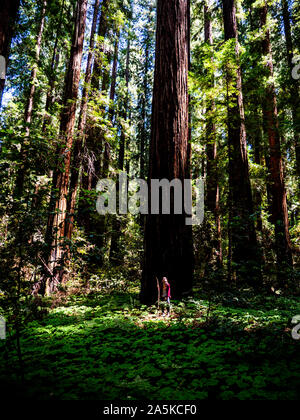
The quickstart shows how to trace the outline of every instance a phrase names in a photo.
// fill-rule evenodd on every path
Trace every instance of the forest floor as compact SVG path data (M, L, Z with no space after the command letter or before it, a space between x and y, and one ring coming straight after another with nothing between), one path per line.
M49 312L42 319L29 322L22 332L21 344L25 378L23 385L18 377L19 364L14 339L0 340L0 391L2 396L13 393L15 399L76 400L136 400L255 399L279 399L298 400L300 396L300 341L293 340L291 333L291 319L300 313L300 300L296 298L258 296L251 298L226 293L213 298L212 302L197 295L182 302L174 302L170 319L158 315L156 307L147 308L139 304L137 289L125 292L95 293L83 296L70 296L58 305L48 300Z

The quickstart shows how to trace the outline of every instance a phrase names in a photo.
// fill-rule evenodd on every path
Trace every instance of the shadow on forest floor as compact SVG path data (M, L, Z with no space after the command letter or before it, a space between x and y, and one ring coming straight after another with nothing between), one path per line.
M138 305L137 293L114 293L72 297L63 305L50 310L43 320L31 322L22 333L22 349L24 365L25 383L21 384L18 378L18 358L12 342L9 338L0 344L0 390L2 397L13 393L15 399L21 398L34 399L108 400L123 399L161 400L228 399L284 399L295 400L300 398L300 362L299 355L300 343L291 338L291 318L300 313L299 299L269 298L245 302L241 299L225 296L211 304L195 297L182 302L175 302L171 319L165 319L158 315L155 307L149 308Z

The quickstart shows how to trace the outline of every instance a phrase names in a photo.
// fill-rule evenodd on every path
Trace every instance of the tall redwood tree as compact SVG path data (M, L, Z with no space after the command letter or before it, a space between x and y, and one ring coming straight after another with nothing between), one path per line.
M157 9L156 60L155 66L151 137L149 171L149 187L151 179L166 179L170 181L177 178L181 180L190 178L189 114L188 81L189 55L189 0L157 0ZM171 284L173 297L179 297L192 290L193 264L192 231L185 223L185 215L148 215L146 219L145 236L145 251L141 295L141 301L147 304L155 302L157 295L157 283L156 279L161 280L162 276L167 276Z

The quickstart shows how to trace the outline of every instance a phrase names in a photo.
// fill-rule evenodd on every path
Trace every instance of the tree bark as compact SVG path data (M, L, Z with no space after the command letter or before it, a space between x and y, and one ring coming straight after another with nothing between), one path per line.
M151 137L149 171L149 188L151 197L151 179L183 180L190 178L189 111L188 82L189 54L189 0L157 0L156 62L155 66ZM193 263L192 230L185 222L186 214L175 215L171 208L171 215L151 215L146 216L145 239L145 250L142 283L141 288L141 302L148 304L153 304L157 298L156 277L160 279L166 275L171 285L173 298L179 298L192 291Z
M225 42L232 42L232 56L228 62L226 70L227 75L228 105L228 138L229 160L229 230L231 249L231 261L229 257L229 272L236 276L236 280L245 282L249 284L260 285L261 281L261 255L259 251L253 219L253 204L249 173L249 169L245 123L244 106L243 100L241 70L239 60L239 48L235 0L223 0L223 10L225 37Z
M84 84L81 102L78 126L78 131L75 142L71 172L68 202L68 219L66 223L66 235L67 239L71 240L74 226L74 217L79 185L79 174L82 163L82 158L84 138L84 133L86 124L88 104L88 99L91 85L92 67L94 54L95 40L99 10L100 0L95 0L93 19L90 37L90 42Z
M286 268L293 266L293 261L290 242L287 200L284 178L280 136L278 118L277 101L273 79L274 75L271 43L270 38L270 31L267 25L268 7L265 2L265 6L261 8L260 15L261 27L263 31L264 35L262 42L262 49L263 53L267 58L267 63L265 67L265 73L268 80L263 105L263 116L269 142L269 158L270 188L272 200L272 222L275 227L275 236L277 260L277 265L278 281L282 287L287 281Z
M208 99L206 111L206 138L207 142L206 147L207 166L206 171L207 186L206 203L207 210L214 216L215 222L215 230L210 223L207 227L209 238L209 245L206 269L207 276L211 270L212 258L214 254L216 254L217 266L222 267L222 255L221 232L220 211L219 207L220 195L218 180L217 155L216 126L214 122L215 102L213 99ZM204 37L205 41L209 46L213 46L212 22L211 17L211 12L206 3L204 6ZM212 89L215 85L213 73L208 87Z
M5 73L6 73L9 56L11 42L13 35L18 12L20 4L20 0L3 0L0 11L0 56L4 57L6 66ZM0 107L1 107L4 88L5 86L5 79L0 79Z
M77 4L75 25L73 37L70 58L66 78L66 82L64 98L64 104L61 116L60 133L62 140L64 144L61 155L59 158L60 162L57 172L56 188L58 192L58 195L55 206L57 210L57 214L55 214L52 226L52 232L54 236L54 240L49 261L49 267L53 274L53 278L47 281L46 294L49 295L57 289L58 282L63 278L63 265L64 267L63 255L66 248L65 239L65 231L67 212L67 198L70 173L71 154L73 142L75 119L77 101L80 78L86 19L88 0L78 0Z
M51 120L51 115L49 112L55 100L54 95L55 86L56 80L56 75L55 71L59 64L59 52L58 48L60 35L64 12L65 0L63 0L62 6L61 8L60 17L57 24L55 41L54 44L51 64L50 68L49 81L49 88L47 92L46 102L44 115L43 128L43 132L46 132L48 123L50 126Z

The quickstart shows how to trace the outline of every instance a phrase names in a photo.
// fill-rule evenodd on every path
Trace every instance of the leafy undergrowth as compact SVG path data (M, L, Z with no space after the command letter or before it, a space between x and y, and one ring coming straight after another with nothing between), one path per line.
M295 400L300 398L300 343L291 338L291 318L300 313L300 302L296 298L264 297L247 300L229 295L216 298L212 303L195 297L173 305L171 318L159 316L155 307L147 308L139 305L137 293L130 292L70 297L64 305L51 309L44 319L30 323L23 332L21 341L24 365L25 381L21 384L18 374L19 363L13 340L8 339L0 344L0 381L2 385L1 395L12 393L15 398L48 399L112 400L117 399L166 400L221 399L282 399Z

